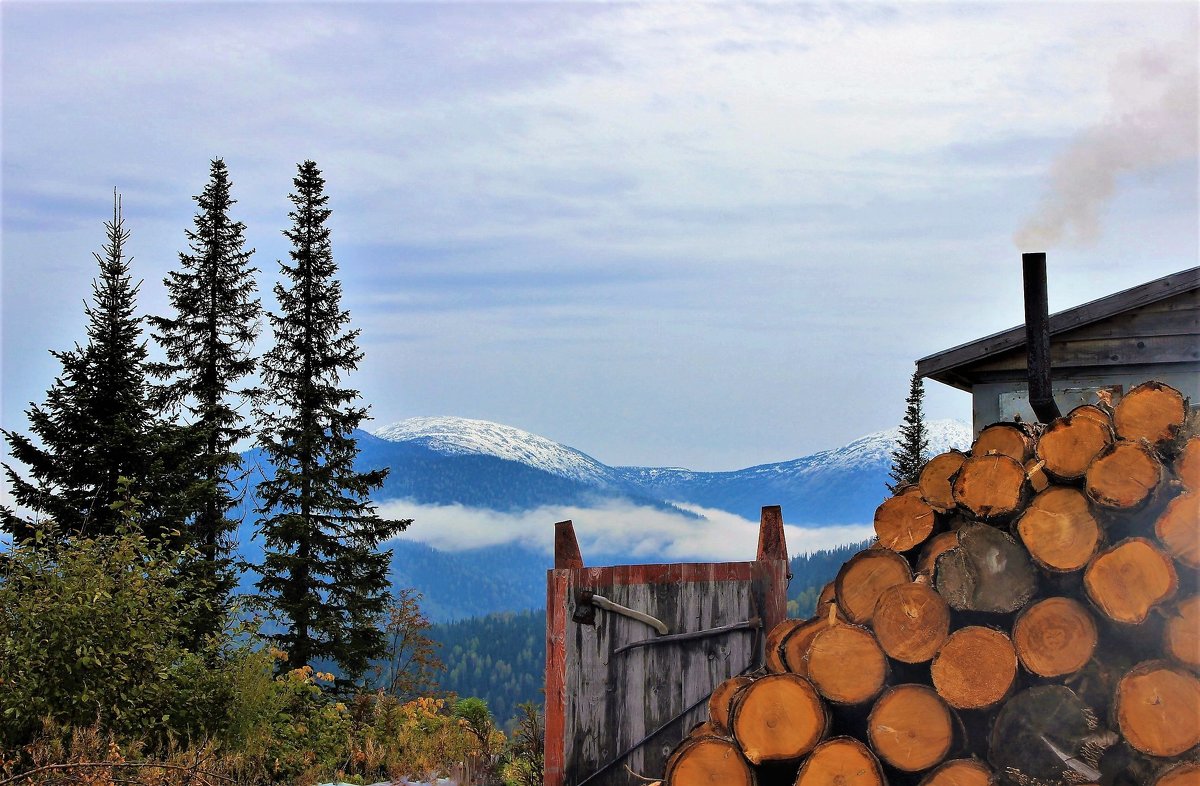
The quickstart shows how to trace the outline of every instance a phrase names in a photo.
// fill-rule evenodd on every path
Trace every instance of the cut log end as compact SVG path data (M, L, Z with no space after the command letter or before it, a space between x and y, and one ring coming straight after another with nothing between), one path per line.
M914 548L926 540L932 533L936 525L936 517L934 509L925 501L916 486L911 492L891 497L884 501L877 509L874 516L874 527L879 543L888 549L898 552L905 552Z
M976 759L956 759L943 763L922 779L919 786L995 786L996 778L989 767Z
M985 524L971 524L957 530L957 545L943 553L937 559L934 586L952 608L959 611L975 611L995 613L1011 613L1021 608L1037 591L1038 575L1027 551L1010 536L996 528Z
M1185 488L1194 491L1200 491L1200 436L1193 436L1187 440L1175 462L1174 468L1176 475Z
M731 713L732 731L747 760L753 763L796 761L811 751L826 733L829 719L824 703L811 683L802 677L790 674L773 674L759 678L736 694Z
M931 768L943 760L949 752L954 738L954 726L948 706L934 691L924 685L906 684L888 689L875 703L868 720L868 738L872 748L883 761L902 771L917 772Z
M878 758L863 743L850 737L835 737L820 744L806 760L795 781L795 786L887 786Z
M709 698L709 722L718 734L730 734L730 710L736 692L753 681L751 677L745 676L736 676L723 681L715 688Z
M1178 587L1178 578L1170 557L1144 538L1128 538L1096 556L1084 572L1084 586L1088 596L1100 611L1116 622L1127 624L1140 624L1146 619L1151 609L1173 595Z
M1070 572L1082 569L1095 554L1100 540L1101 532L1086 497L1076 489L1056 485L1037 495L1017 522L1017 532L1034 561L1042 567L1055 572Z
M871 700L883 689L888 673L886 657L872 633L864 628L854 625L840 624L820 630L810 642L806 658L808 677L823 697L837 704L856 705Z
M1029 488L1024 463L1006 455L992 454L972 457L965 460L954 480L953 490L956 503L979 519L993 521L1003 520L1017 514L1023 507Z
M953 478L957 474L966 458L965 454L955 449L933 457L923 467L918 480L918 487L923 498L934 510L943 513L948 513L956 508L953 491Z
M1133 748L1148 755L1160 757L1178 756L1200 742L1200 683L1195 676L1182 668L1164 661L1153 661L1140 664L1125 675L1118 683L1115 696L1115 715L1122 735Z
M765 665L768 671L775 673L781 673L788 670L781 651L781 645L788 635L798 627L804 624L805 620L791 619L785 619L773 627L768 633L765 639Z
M1098 505L1108 508L1121 510L1138 508L1149 500L1164 478L1163 466L1145 443L1122 440L1114 443L1103 451L1091 462L1086 472L1086 491L1089 498Z
M1013 627L1013 643L1020 661L1025 668L1034 674L1045 677L1055 677L1073 673L1083 668L1093 656L1098 640L1098 632L1092 616L1082 604L1070 598L1051 597L1031 605L1020 614Z
M1002 632L981 626L967 626L952 633L933 661L931 669L933 682L938 694L951 706L957 709L983 709L996 705L1007 695L1015 680L1018 660L1011 639Z
M1034 440L1021 424L1005 422L991 425L982 429L971 447L971 455L978 456L993 454L1006 455L1024 464L1034 453Z
M1114 435L1109 425L1094 418L1073 413L1053 421L1039 438L1035 453L1037 458L1042 461L1044 472L1061 481L1077 481L1083 477L1091 461L1114 441Z
M898 553L885 549L870 549L856 554L842 566L835 581L835 593L838 606L843 615L852 623L861 624L870 621L880 594L888 587L898 584L906 584L912 581L912 572L906 559Z
M949 635L950 609L940 594L927 584L911 583L888 588L881 594L872 619L872 628L883 651L893 659L906 663L922 663L931 660Z
M1193 569L1200 569L1200 490L1186 492L1176 497L1169 503L1155 523L1155 533L1158 539L1170 554L1182 564Z
M1185 401L1179 390L1160 382L1152 381L1134 387L1124 395L1114 410L1113 420L1118 436L1130 440L1146 440L1154 445L1171 440L1186 421L1187 414Z
M828 618L828 609L837 608L828 604L825 616L817 616L792 629L782 642L779 649L786 671L802 676L808 676L808 666L806 658L811 641L819 632L827 628L832 624Z
M725 784L745 786L754 786L755 780L753 772L735 743L731 740L714 736L699 735L687 739L677 748L668 761L666 768L665 779L672 786L708 786L712 784Z
M1173 614L1169 617L1164 629L1164 655L1194 670L1200 670L1200 595L1193 595L1180 601L1176 606Z
M1153 786L1200 786L1200 763L1194 762L1182 762L1165 770L1153 781Z

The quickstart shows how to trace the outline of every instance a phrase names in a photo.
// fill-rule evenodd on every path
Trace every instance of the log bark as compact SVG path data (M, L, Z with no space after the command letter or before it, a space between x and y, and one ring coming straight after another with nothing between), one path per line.
M923 498L918 486L912 486L903 493L889 498L878 507L874 515L874 527L879 543L886 548L896 552L907 552L922 543L933 533L937 520L934 510Z
M1180 601L1175 607L1164 628L1163 650L1165 655L1175 661L1194 670L1200 670L1200 595L1192 595Z
M837 624L819 631L809 644L806 659L808 677L823 697L832 702L845 705L858 705L873 699L884 687L888 673L886 657L872 633L864 627L846 624Z
M921 780L919 786L995 786L997 779L991 769L984 763L972 758L951 760L940 765Z
M769 674L758 679L738 692L733 703L730 722L734 737L748 761L756 765L766 762L782 762L798 760L813 749L827 732L829 717L823 701L810 681L792 674Z
M754 773L735 743L731 740L715 736L698 736L685 739L667 761L665 779L670 786L707 786L711 784L739 784L743 786L754 786L756 782Z
M967 458L965 454L955 449L933 457L922 468L917 485L924 500L935 510L941 513L949 513L957 507L953 492L953 479Z
M1085 479L1086 496L1098 505L1111 509L1128 510L1139 508L1150 500L1165 478L1163 466L1146 443L1119 440L1100 452L1087 468Z
M993 454L980 456L973 455L964 461L953 483L954 498L958 505L979 520L996 522L1006 520L1020 512L1030 491L1024 463L1005 455Z
M889 586L910 583L913 577L907 560L895 552L885 549L873 549L860 552L844 563L835 580L835 593L838 607L848 621L858 624L869 622L880 594Z
M1086 781L1079 769L1098 766L1098 760L1089 760L1084 757L1085 744L1096 729L1096 719L1083 701L1070 689L1059 685L1033 687L1017 694L1000 710L991 734L988 758L1005 783L1057 783ZM1074 767L1063 758L1079 762ZM1069 780L1063 777L1072 772L1075 777Z
M958 544L937 557L934 585L953 610L1010 613L1021 608L1037 592L1038 582L1037 572L1026 550L1006 533L988 525L972 524L960 528L957 533Z
M873 750L881 760L901 771L916 772L928 769L940 763L950 751L954 738L954 726L949 708L936 692L923 685L905 684L889 688L875 703L868 720L868 738Z
M1015 681L1018 663L1015 649L1009 637L1004 632L980 626L967 626L952 633L932 662L931 671L934 686L938 694L952 707L966 710L985 709L996 705L1008 694Z
M1112 444L1115 438L1110 425L1090 416L1079 414L1076 409L1069 414L1052 422L1040 436L1035 451L1036 458L1043 463L1043 471L1056 480L1063 482L1074 482L1083 478L1089 465L1099 453Z
M861 742L851 737L836 737L819 744L802 766L795 782L795 786L887 786L879 761L873 753Z
M980 431L971 448L971 456L979 456L997 454L1009 456L1022 464L1034 455L1035 441L1032 436L1022 425L1011 422L1001 422L986 427Z
M1115 720L1123 737L1136 750L1155 757L1169 757L1181 754L1200 743L1200 682L1195 675L1177 665L1164 661L1150 661L1138 664L1117 683L1114 701Z
M709 722L717 733L723 735L729 735L731 731L729 722L732 703L737 691L754 681L750 676L735 676L721 682L713 691L709 698Z
M1100 541L1101 531L1086 497L1076 489L1065 486L1054 486L1035 496L1016 524L1016 530L1034 562L1044 569L1056 572L1072 572L1084 568L1095 554Z
M1173 596L1178 586L1178 578L1170 557L1145 538L1134 537L1126 539L1097 555L1089 564L1084 573L1084 587L1093 604L1108 618L1120 623L1135 625L1145 621L1151 609Z
M1014 623L1012 640L1020 662L1031 673L1044 677L1057 677L1074 673L1086 666L1091 659L1098 643L1098 631L1094 620L1085 606L1072 598L1052 597L1037 602L1023 610Z
M1171 500L1158 518L1155 524L1155 534L1168 553L1182 564L1193 569L1200 569L1200 490L1183 493Z
M1123 396L1114 409L1113 420L1118 437L1128 440L1145 440L1153 444L1161 444L1173 439L1187 419L1186 403L1180 391L1161 382L1151 381L1134 387Z
M904 663L923 663L931 660L949 636L950 610L942 596L926 583L914 582L890 587L881 594L873 616L871 625L880 646L889 657Z

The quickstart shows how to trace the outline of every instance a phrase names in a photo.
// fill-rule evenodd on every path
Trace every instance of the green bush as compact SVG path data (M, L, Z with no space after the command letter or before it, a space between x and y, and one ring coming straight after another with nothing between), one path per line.
M173 741L245 736L258 720L248 702L271 691L271 658L236 640L231 630L207 640L199 652L186 648L187 622L198 610L195 590L179 567L198 556L190 550L166 550L129 527L115 535L75 539L54 549L37 542L20 543L7 556L0 584L0 746L13 749L29 743L45 724L81 728L96 724L120 737L138 737L153 751Z

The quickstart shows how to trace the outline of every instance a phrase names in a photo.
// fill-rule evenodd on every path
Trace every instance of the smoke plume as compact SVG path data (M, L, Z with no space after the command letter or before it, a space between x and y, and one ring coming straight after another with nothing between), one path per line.
M1020 250L1043 250L1064 241L1087 245L1099 239L1101 213L1116 189L1118 177L1197 157L1198 123L1197 64L1193 47L1184 44L1168 49L1141 51L1119 60L1109 77L1112 108L1102 125L1083 131L1051 166L1047 191L1036 211L1014 235L1014 241Z

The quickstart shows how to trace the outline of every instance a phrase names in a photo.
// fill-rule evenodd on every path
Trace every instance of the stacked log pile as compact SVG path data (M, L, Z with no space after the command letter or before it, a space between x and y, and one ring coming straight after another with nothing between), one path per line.
M664 775L669 786L700 784L883 786L1046 786L1057 784L1196 786L1200 783L1200 600L1200 418L1175 389L1153 381L1132 389L1116 406L1086 405L1049 424L1002 423L983 429L969 451L940 454L925 463L918 484L900 489L875 512L876 543L847 561L822 594L813 619L784 621L766 636L766 669L722 684L710 697L710 716L675 749Z

